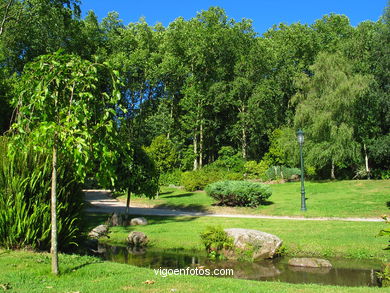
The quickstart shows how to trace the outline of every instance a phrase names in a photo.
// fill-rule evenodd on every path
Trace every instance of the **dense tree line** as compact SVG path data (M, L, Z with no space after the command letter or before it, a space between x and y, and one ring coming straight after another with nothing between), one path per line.
M265 156L273 164L295 167L297 163L295 131L301 127L306 133L305 153L308 166L318 177L365 176L373 170L378 170L377 176L385 177L390 166L389 62L390 58L390 9L388 4L381 19L376 22L366 21L353 28L347 16L332 14L324 16L310 25L298 23L276 25L261 36L254 31L250 19L236 21L228 17L222 8L212 7L189 20L179 17L166 27L159 24L151 26L143 19L125 26L117 13L110 13L100 23L92 10L84 19L80 18L79 2L75 0L29 0L21 1L1 0L0 5L0 119L2 132L8 130L13 114L11 101L17 90L14 85L23 73L24 66L40 55L55 52L59 49L91 61L107 62L119 72L121 99L116 115L116 125L124 140L134 145L147 147L165 137L174 148L173 162L169 168L198 169L217 160L219 151L228 145L245 160L261 161ZM101 87L107 87L103 80Z

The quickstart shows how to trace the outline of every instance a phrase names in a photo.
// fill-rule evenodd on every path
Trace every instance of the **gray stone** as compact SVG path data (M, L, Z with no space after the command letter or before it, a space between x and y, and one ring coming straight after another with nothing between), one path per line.
M130 233L127 238L127 241L130 246L141 247L142 247L146 246L148 242L148 237L142 232L134 231Z
M117 214L118 213L114 213L111 217L111 221L110 222L111 226L121 226L122 224L122 216Z
M91 230L88 235L89 237L97 239L104 236L109 237L108 235L109 231L108 225L99 225Z
M131 225L146 225L148 224L147 220L143 217L139 217L131 219L130 224Z
M252 258L255 260L263 259L272 258L276 255L283 242L280 238L274 235L257 230L236 228L231 228L229 229L223 229L229 236L234 238L234 247L244 250L253 250Z
M316 268L331 268L332 266L330 262L328 260L316 258L293 258L289 260L288 264L291 266L299 267Z

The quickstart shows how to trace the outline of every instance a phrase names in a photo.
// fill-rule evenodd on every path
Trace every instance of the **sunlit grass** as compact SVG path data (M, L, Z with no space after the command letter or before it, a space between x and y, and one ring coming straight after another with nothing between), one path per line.
M300 190L300 182L297 182L271 185L272 195L266 204L256 208L235 208L212 206L214 202L204 191L190 192L180 189L167 187L163 187L159 197L156 199L150 200L145 198L133 197L131 204L152 207L225 213L261 214L266 215L296 216L317 217L377 217L390 212L390 180L348 180L350 181L318 182L306 182L307 212L300 212L300 203L301 199ZM120 197L123 201L125 197Z
M111 227L112 232L109 239L101 241L124 246L127 235L132 231L141 231L147 234L150 240L150 245L156 249L191 250L204 251L199 235L208 225L218 225L224 228L246 228L259 230L277 235L282 239L289 255L319 256L326 257L371 258L390 258L389 251L382 250L387 246L387 239L383 237L377 237L378 232L387 225L383 222L355 222L333 221L300 221L257 219L223 218L209 217L146 217L150 223L146 226ZM87 218L91 228L107 220L107 215L91 215Z

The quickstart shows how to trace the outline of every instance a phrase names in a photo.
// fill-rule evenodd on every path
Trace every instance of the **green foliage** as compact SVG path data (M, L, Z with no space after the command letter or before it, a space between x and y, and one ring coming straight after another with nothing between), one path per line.
M233 249L233 238L228 236L221 226L207 226L205 230L199 234L202 242L205 247L208 254L210 258L214 259L223 258L223 251L227 251Z
M292 179L293 176L298 176L302 175L300 169L296 168L290 168L283 166L271 166L265 173L264 179L267 180L272 180L285 179L287 180Z
M378 272L376 273L381 282L382 287L390 287L390 263L388 263L383 265L383 270L380 272Z
M65 157L77 166L75 170L80 181L84 179L87 171L91 170L98 157L99 163L95 171L98 178L110 180L115 176L112 163L115 153L113 148L106 147L115 145L116 132L114 126L115 109L119 100L120 94L117 89L119 81L115 73L108 65L93 63L82 59L76 56L64 54L60 51L53 54L40 56L37 60L26 65L23 74L20 79L15 85L15 91L19 94L14 98L13 103L17 110L17 118L13 126L13 140L15 144L23 145L25 137L29 136L34 147L47 150L57 146L60 156Z
M151 157L155 162L157 167L160 171L162 173L168 172L173 170L177 164L177 154L174 146L172 142L168 139L167 139L165 135L161 135L154 138L150 146L144 149Z
M269 162L266 160L262 160L258 163L255 161L247 161L244 166L245 172L247 178L252 179L262 178L265 176L266 172L269 168Z
M224 180L239 180L243 179L243 175L240 173L229 172L229 171L219 168L215 168L214 166L207 166L199 170L184 172L181 178L181 185L188 191L192 191L201 190L205 188L208 184L219 181Z
M171 172L167 172L167 173L160 174L159 183L160 185L165 186L173 185L178 186L181 184L181 180L183 172L179 169L175 169Z
M235 206L246 206L255 207L262 204L264 201L270 197L272 193L270 187L267 185L245 181L222 181L220 182L216 182L211 184L206 187L207 194L219 202L220 205Z
M50 246L51 217L50 212L51 166L51 156L42 151L36 151L31 147L12 155L7 155L7 141L3 136L0 140L1 155L0 160L0 246L6 248L21 248L30 247L42 250L48 250ZM74 247L80 238L81 213L83 208L83 195L80 184L75 179L75 174L68 162L64 161L58 167L58 202L57 208L58 216L58 231L59 247L62 251Z
M242 171L244 167L245 161L239 153L236 153L234 149L230 146L223 146L218 153L219 157L218 158L212 165L218 168L224 168L228 170L229 171L237 172L241 172Z
M113 180L107 185L104 186L119 191L126 191L140 196L144 195L150 198L154 198L158 192L159 172L155 163L143 148L129 143L123 143L116 146L116 154L113 160L113 166L115 175Z
M312 165L320 169L330 166L342 168L349 164L359 162L359 145L354 134L354 121L352 115L347 109L354 109L359 97L366 93L372 81L372 76L360 74L356 74L345 56L339 53L332 54L324 53L320 53L317 57L315 62L310 68L312 75L302 74L296 80L297 85L301 90L294 96L295 102L299 102L295 117L295 124L296 128L303 128L306 132L307 144L307 161ZM332 178L335 174L331 173Z
M387 229L383 229L379 232L379 236L386 236L390 237L390 228L385 228ZM387 216L383 216L383 219L387 222L385 223L390 224L390 221L388 217ZM390 241L389 239L389 243L387 247L387 248L384 249L389 250L390 250Z

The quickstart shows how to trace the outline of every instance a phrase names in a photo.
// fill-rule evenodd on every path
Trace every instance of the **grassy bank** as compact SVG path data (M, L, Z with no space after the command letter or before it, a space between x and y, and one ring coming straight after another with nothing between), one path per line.
M50 275L50 259L48 254L19 251L8 252L0 251L0 288L7 292L18 292L22 293L43 292L78 292L82 293L95 292L213 292L282 292L291 293L300 292L304 293L315 292L389 292L390 290L379 288L359 287L361 288L294 284L290 284L278 282L264 282L223 278L184 276L170 276L165 278L155 275L154 270L109 262L102 262L95 258L72 255L60 255L60 263L61 275L57 277ZM144 284L148 280L153 280L154 284Z
M128 233L135 230L145 232L151 240L150 246L158 249L187 250L203 250L199 235L208 225L218 225L224 228L242 228L255 229L274 234L283 239L288 255L307 255L329 257L368 258L382 258L389 257L389 252L384 250L387 244L387 239L383 237L376 237L379 231L385 227L386 223L376 222L354 222L332 221L298 221L254 219L201 217L146 217L150 223L146 226L112 227L112 232L109 239L101 240L111 244L124 244ZM88 217L89 228L102 223L107 219L108 215L99 215L95 214Z
M135 205L164 208L215 212L224 213L231 213L275 215L281 215L315 217L378 217L389 212L390 202L390 180L351 180L347 181L315 182L306 182L307 212L300 212L300 183L296 182L271 185L272 195L264 205L256 208L235 208L212 206L214 202L204 191L190 192L175 188L163 187L159 198L152 200L134 197L132 199L132 204ZM124 195L118 198L125 201Z

